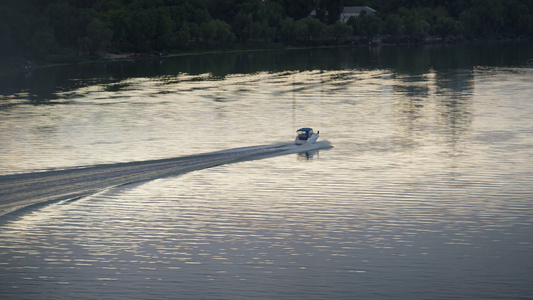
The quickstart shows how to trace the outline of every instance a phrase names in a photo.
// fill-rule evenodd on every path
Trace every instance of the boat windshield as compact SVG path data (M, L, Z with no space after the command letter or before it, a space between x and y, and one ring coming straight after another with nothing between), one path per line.
M301 140L302 138L306 139L309 138L313 133L312 129L311 131L307 131L301 130L302 131L297 131L298 136Z

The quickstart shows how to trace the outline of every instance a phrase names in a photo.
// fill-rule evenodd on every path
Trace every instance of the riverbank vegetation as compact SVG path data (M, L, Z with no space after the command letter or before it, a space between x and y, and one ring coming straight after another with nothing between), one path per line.
M315 46L362 43L418 43L431 41L450 42L480 39L530 39L533 35L533 0L391 0L387 1L371 0L17 0L3 0L0 6L0 55L5 67L9 68L18 61L31 65L31 61L76 61L85 57L118 57L125 55L163 55L168 53L296 46ZM340 23L339 18L345 6L369 6L377 12L373 13L364 12L356 18L351 18L345 23Z

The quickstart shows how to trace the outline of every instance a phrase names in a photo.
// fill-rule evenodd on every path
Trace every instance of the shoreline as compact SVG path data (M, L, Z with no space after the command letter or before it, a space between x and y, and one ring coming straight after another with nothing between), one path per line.
M416 43L385 43L381 42L364 44L358 43L331 45L299 46L284 45L276 48L272 47L260 48L262 47L252 47L237 49L228 49L215 50L205 49L205 51L195 51L168 53L160 52L143 53L139 52L117 53L106 52L98 56L85 55L81 55L70 52L62 54L50 55L42 61L34 61L23 58L9 57L0 57L0 76L28 72L39 69L60 66L95 63L102 62L129 61L151 60L176 57L202 55L224 53L228 53L274 51L285 51L307 49L341 48L358 47L389 47L400 46L398 47L411 46L415 47L422 46L452 46L471 45L481 43L526 43L532 41L529 39L503 39L501 40L466 40L451 42L453 43L432 40ZM3 67L4 61L10 61L12 65L17 63L18 67ZM51 60L51 62L46 61Z

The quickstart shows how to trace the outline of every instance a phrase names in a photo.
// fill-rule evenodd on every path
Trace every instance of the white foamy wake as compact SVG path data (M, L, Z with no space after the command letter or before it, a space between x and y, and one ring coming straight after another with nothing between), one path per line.
M294 153L303 153L332 148L331 144L327 141L309 143L299 146L292 143L279 143L231 149L195 155L157 160L91 166L61 170L0 176L0 215L21 207L52 201L65 200L87 196L108 188L115 186L156 179L158 178L177 175L193 171L236 162L262 159Z

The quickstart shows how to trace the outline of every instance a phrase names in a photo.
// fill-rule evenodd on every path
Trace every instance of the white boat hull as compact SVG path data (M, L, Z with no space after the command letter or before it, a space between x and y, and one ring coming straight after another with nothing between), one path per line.
M311 137L306 140L301 140L297 137L295 140L295 144L298 145L302 145L308 143L310 143L311 144L316 142L319 136L319 134L318 133L314 133Z
M316 133L314 134L308 139L306 143L315 143L317 140L319 136L319 135L320 134Z

